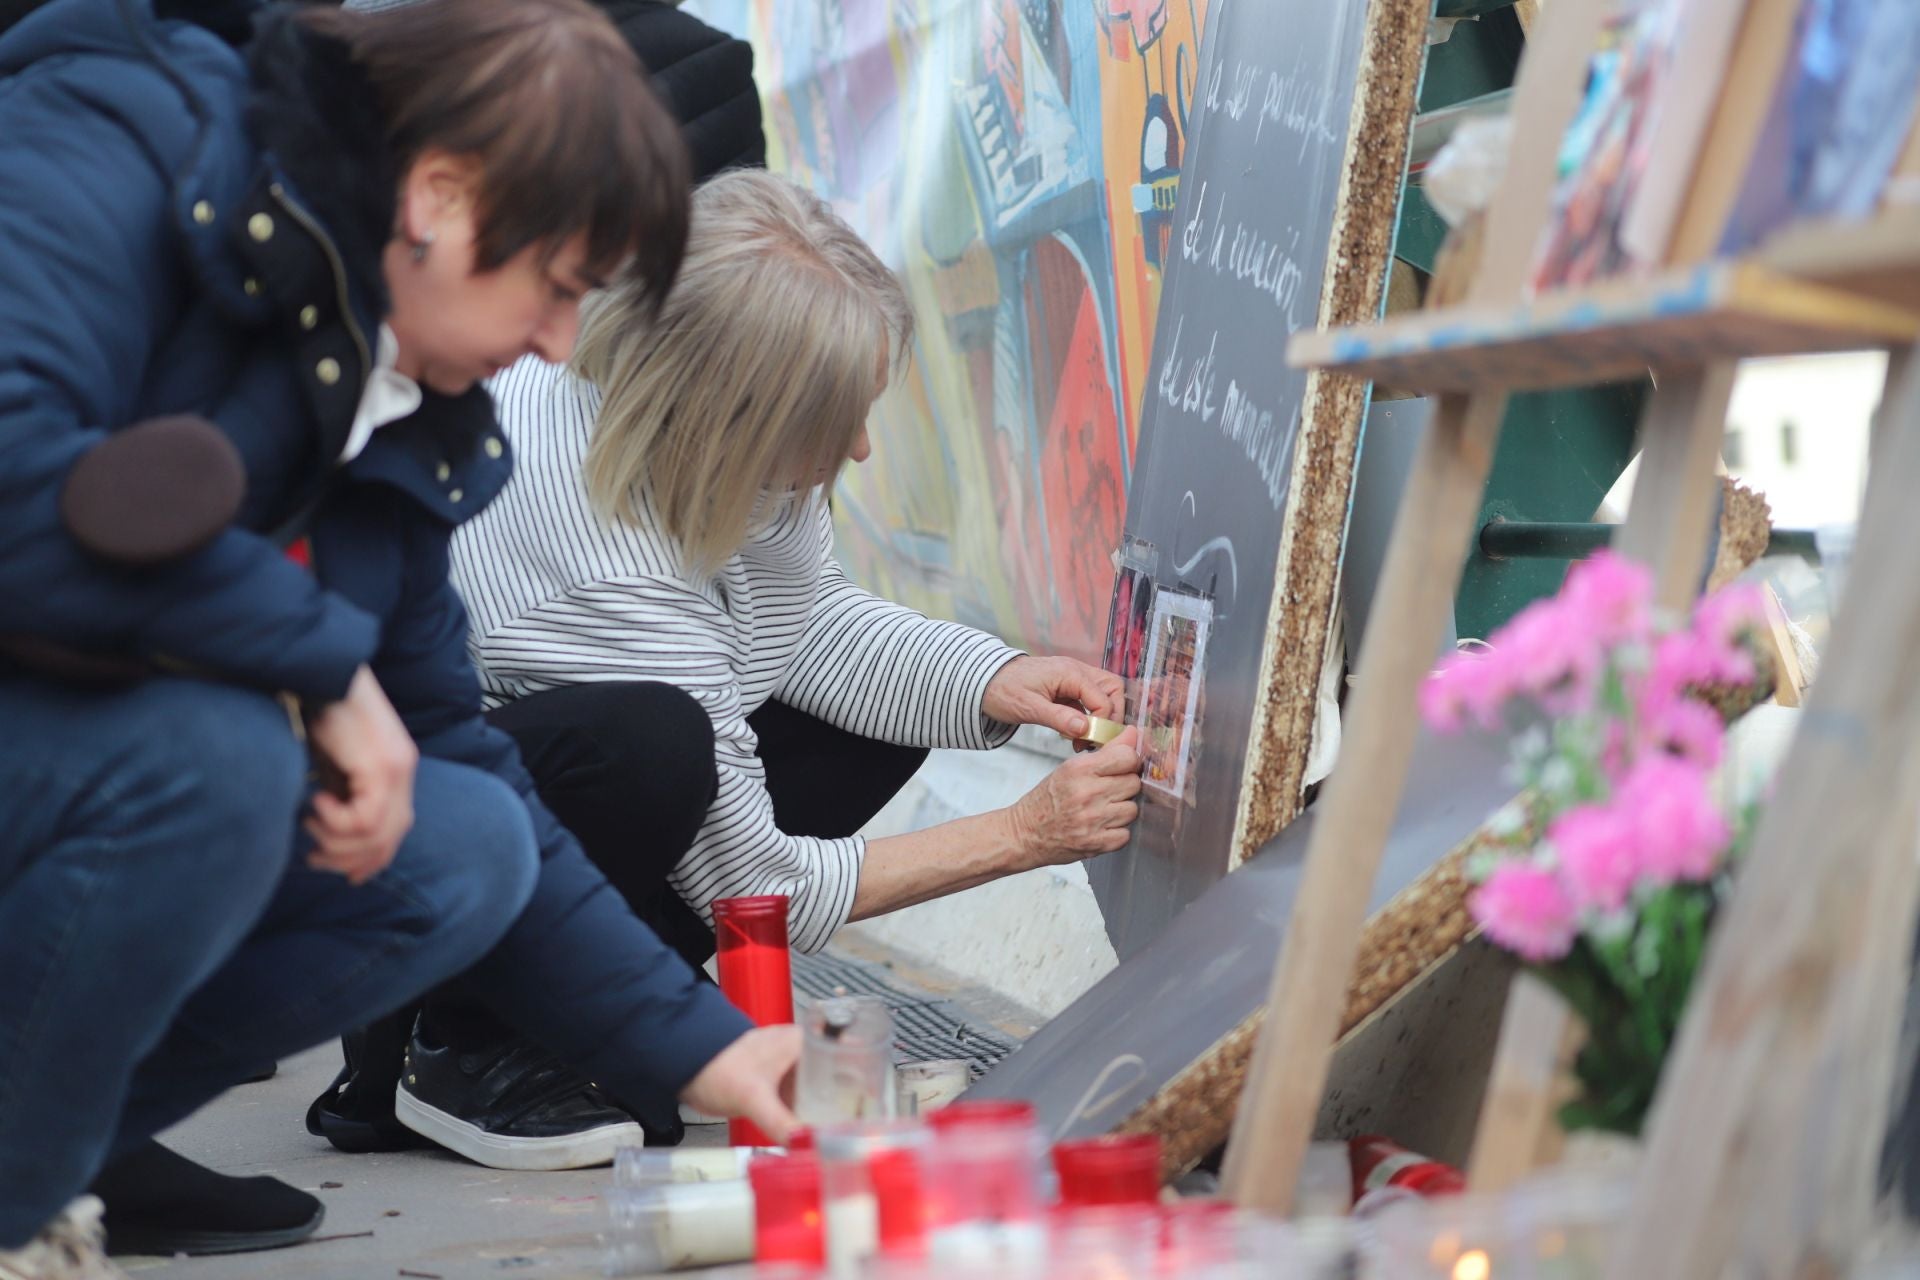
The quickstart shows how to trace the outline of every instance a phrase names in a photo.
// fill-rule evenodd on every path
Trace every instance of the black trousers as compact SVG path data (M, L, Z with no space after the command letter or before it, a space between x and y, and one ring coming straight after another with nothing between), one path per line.
M530 696L490 712L489 721L515 738L542 799L638 915L696 968L714 953L713 932L667 882L666 876L691 847L717 790L713 727L700 705L677 687L652 681L574 686ZM841 838L856 833L903 787L925 760L927 752L860 737L782 704L770 701L751 717L778 827L786 834ZM511 1034L487 1009L485 991L457 978L418 1006L403 1009L345 1038L346 1070L309 1112L309 1129L319 1134L315 1113L324 1107L349 1120L393 1136L392 1099L416 1016L435 1041L482 1045ZM682 1133L675 1099L620 1099L644 1123L650 1141L677 1144Z
M489 721L515 739L542 799L643 921L694 965L713 954L712 929L668 886L666 876L690 848L717 790L713 729L705 712L692 697L671 684L638 682L580 685L533 695L489 712ZM863 738L775 701L750 716L778 827L790 836L843 837L856 833L904 786L925 761L926 751Z

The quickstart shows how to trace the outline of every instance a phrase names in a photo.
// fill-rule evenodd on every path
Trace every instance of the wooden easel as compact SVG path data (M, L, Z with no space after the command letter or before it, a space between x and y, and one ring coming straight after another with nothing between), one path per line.
M1905 352L1920 334L1920 217L1891 213L1869 229L1785 237L1776 253L1740 263L1707 261L1753 150L1755 83L1772 85L1792 0L1752 0L1666 269L1652 278L1618 281L1523 302L1522 279L1550 208L1555 153L1580 93L1602 6L1558 3L1543 8L1517 84L1509 172L1487 215L1486 244L1503 247L1483 265L1464 306L1294 339L1295 362L1440 396L1400 513L1348 711L1341 763L1329 780L1226 1161L1227 1192L1240 1204L1287 1211L1320 1098L1382 839L1398 804L1415 727L1415 694L1452 598L1509 392L1658 373L1641 425L1643 474L1617 548L1651 567L1662 606L1690 604L1709 532L1715 467L1734 371L1741 358L1882 346ZM1920 371L1896 358L1876 476L1857 541L1851 591L1836 621L1825 676L1809 694L1801 730L1700 980L1650 1124L1646 1168L1612 1263L1616 1277L1715 1278L1736 1254L1752 1275L1785 1275L1846 1254L1863 1218L1891 1055L1915 912L1914 817L1900 800L1920 784L1920 583L1899 568L1903 491L1920 484ZM1511 1182L1535 1157L1550 1090L1538 1084L1540 1061L1566 1052L1565 1018L1526 987L1510 1011L1474 1166L1488 1184Z

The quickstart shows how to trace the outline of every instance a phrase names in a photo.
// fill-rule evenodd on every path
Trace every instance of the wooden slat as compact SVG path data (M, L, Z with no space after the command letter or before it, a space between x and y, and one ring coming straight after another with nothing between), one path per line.
M1754 260L1784 274L1875 298L1897 306L1920 310L1920 207L1894 207L1863 223L1841 225L1815 223L1797 226L1773 238Z
M1818 1206L1809 1253L1823 1257L1853 1257L1870 1226L1878 1193L1879 1156L1888 1133L1901 1054L1899 1042L1912 970L1909 945L1920 879L1920 844L1916 840L1916 784L1920 784L1920 751L1909 745L1908 784L1893 798L1884 816L1873 884L1865 889L1872 913L1865 928L1864 972L1838 992L1846 1013L1836 1020L1826 1042L1826 1057L1837 1067L1818 1082L1824 1096L1848 1100L1838 1107L1825 1103L1834 1125L1820 1151L1826 1159L1815 1168ZM1799 1224L1784 1219L1777 1224L1761 1224L1743 1247L1750 1257L1792 1247L1789 1240L1776 1245L1765 1238L1774 1226L1792 1233ZM1777 1179L1791 1174L1768 1170L1766 1176Z
M1714 518L1717 464L1736 368L1734 363L1724 362L1662 379L1648 399L1640 429L1640 466L1627 518L1612 546L1620 553L1648 565L1654 572L1656 605L1676 612L1687 609L1698 595Z
M1558 1084L1583 1038L1583 1029L1565 1002L1539 979L1523 972L1512 983L1468 1168L1469 1187L1480 1193L1506 1190L1533 1172L1557 1125Z
M1567 126L1574 120L1583 94L1588 62L1599 38L1603 6L1597 3L1567 3L1543 10L1536 28L1530 34L1514 84L1514 130L1505 171L1487 211L1485 244L1499 246L1500 252L1483 255L1468 299L1475 303L1507 304L1522 295L1541 233L1551 209L1557 158Z
M1288 353L1295 364L1333 369L1422 391L1459 391L1495 387L1517 390L1583 385L1638 376L1648 368L1674 371L1749 357L1857 349L1906 343L1920 333L1920 313L1873 298L1785 276L1752 263L1718 263L1642 280L1614 280L1583 289L1553 293L1525 305L1471 306L1417 313L1374 325L1296 335Z
M1474 525L1507 398L1498 394L1443 397L1415 459L1381 578L1345 719L1341 762L1325 785L1302 879L1266 1006L1270 1013L1262 1029L1230 1137L1225 1170L1227 1192L1238 1204L1274 1211L1288 1210L1320 1103L1382 849L1396 812L1416 731L1413 703L1448 612Z
M1870 1096L1900 1024L1890 1010L1873 1016L1891 980L1887 966L1905 958L1914 936L1912 798L1920 789L1920 581L1910 570L1911 493L1920 483L1920 375L1903 361L1904 378L1888 410L1900 427L1887 437L1861 525L1849 580L1873 588L1845 592L1824 663L1731 901L1718 923L1647 1128L1644 1175L1608 1263L1612 1280L1696 1280L1728 1273L1761 1278L1844 1273L1870 1210L1870 1175L1878 1157L1877 1125L1859 1112L1884 1112L1885 1098Z

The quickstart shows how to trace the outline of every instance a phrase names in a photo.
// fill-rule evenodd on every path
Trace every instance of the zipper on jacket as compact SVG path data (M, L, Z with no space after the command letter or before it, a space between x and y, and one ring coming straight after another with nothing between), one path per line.
M340 313L354 342L362 365L362 387L373 370L372 353L365 336L358 325L351 307L344 265L330 237L321 226L285 194L282 185L276 182L269 185L269 191L276 202L290 217L319 242L330 264L334 279Z

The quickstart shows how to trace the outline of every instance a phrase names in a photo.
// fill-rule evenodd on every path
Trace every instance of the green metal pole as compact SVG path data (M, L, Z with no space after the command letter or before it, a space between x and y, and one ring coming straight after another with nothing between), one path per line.
M1481 553L1491 559L1583 559L1609 545L1618 525L1571 522L1492 521L1481 527L1478 542ZM1817 565L1821 561L1812 531L1775 529L1771 533L1767 550L1768 555L1792 555Z

